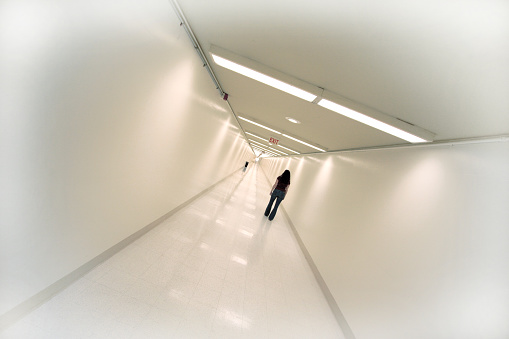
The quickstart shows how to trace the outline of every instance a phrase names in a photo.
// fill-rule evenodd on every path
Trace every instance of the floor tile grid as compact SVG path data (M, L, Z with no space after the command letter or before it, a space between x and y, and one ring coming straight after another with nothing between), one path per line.
M92 337L100 335L125 335L120 328L134 337L143 333L151 333L152 337L167 337L173 333L179 337L238 337L242 333L243 337L299 337L303 332L292 334L289 330L293 324L284 288L291 285L293 273L303 275L297 271L280 269L276 261L291 255L284 252L295 251L280 235L285 233L284 225L279 225L277 217L271 224L260 216L258 226L253 222L263 211L268 195L269 185L252 185L253 178L258 182L260 176L245 173L234 187L231 182L225 184L226 196L215 194L199 199L189 208L176 215L98 268L67 290L69 295L79 296L81 292L88 297L84 301L78 297L71 303L74 313L80 310L93 314L91 321L101 318L95 330L81 331L81 337ZM236 192L242 182L247 178L248 187L256 187L245 192ZM55 325L48 327L46 322L41 327L56 335ZM240 202L244 203L246 208L231 209ZM300 304L293 295L288 297L291 303ZM209 231L223 228L223 232ZM50 308L52 303L46 303L45 307ZM64 314L66 308L62 307L60 311ZM289 276L279 274L286 271ZM75 330L79 324L72 324ZM65 300L64 293L59 298Z
M329 333L330 337L341 337L341 332L336 322L332 320L328 322L327 330L325 330L323 319L332 319L332 314L329 307L307 262L290 227L283 218L274 219L272 226L282 226L277 230L285 234L283 237L277 237L278 240L287 240L276 244L283 248L279 254L286 257L283 261L292 265L284 265L280 271L279 276L284 287L285 298L287 301L287 309L291 310L291 314L286 320L291 323L298 319L306 319L308 324L308 333L310 337L315 336L316 333L325 332ZM284 300L278 299L273 294L270 299L279 301L274 307L277 311L275 312L280 312L280 304ZM295 338L303 335L306 337L304 333L300 329L293 334ZM311 294L301 293L306 290L316 292ZM276 272L272 271L270 276L277 276ZM306 279L294 279L295 275ZM296 312L301 312L300 318ZM316 298L317 294L322 297ZM299 328L294 326L291 328Z

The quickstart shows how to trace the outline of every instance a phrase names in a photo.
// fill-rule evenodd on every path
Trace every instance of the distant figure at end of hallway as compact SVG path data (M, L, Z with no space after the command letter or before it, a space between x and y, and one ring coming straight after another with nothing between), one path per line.
M249 162L246 161L245 164L243 171L245 172L248 166Z
M290 185L290 170L285 170L282 175L277 178L275 183L272 188L270 194L271 197L266 209L264 215L269 217L269 220L273 220L276 214L279 205L285 197L287 192ZM275 199L276 201L275 205L271 213L271 209Z

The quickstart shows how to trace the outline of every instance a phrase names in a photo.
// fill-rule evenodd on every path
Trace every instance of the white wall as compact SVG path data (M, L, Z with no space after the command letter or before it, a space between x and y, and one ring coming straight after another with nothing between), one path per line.
M128 1L102 0L44 1L14 0L0 2L0 171L0 315L18 305L85 263L243 166L252 156L225 102L221 99L167 0Z
M260 164L272 182L287 167L292 173L292 184L283 204L304 244L357 339L509 339L509 143L503 142L382 150L316 155L274 160L264 159Z

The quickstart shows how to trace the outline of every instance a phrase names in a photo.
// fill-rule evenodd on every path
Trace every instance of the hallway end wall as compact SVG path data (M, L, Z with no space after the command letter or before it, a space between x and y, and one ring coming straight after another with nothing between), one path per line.
M4 314L209 187L237 170L254 157L225 101L221 98L168 1L121 2L110 0L76 0L63 2L18 0L0 3L0 155L0 315Z
M446 145L312 155L289 158L266 158L260 164L271 182L286 169L290 169L292 176L290 189L283 205L308 253L357 339L405 339L409 338L462 339L501 339L509 337L509 245L509 142Z

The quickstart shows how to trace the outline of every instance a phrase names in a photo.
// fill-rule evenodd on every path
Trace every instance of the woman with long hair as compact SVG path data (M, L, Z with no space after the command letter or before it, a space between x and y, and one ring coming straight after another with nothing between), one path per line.
M277 178L275 183L272 188L270 194L271 197L264 214L266 216L268 216L269 220L273 220L276 214L279 205L285 197L287 192L290 185L290 170L285 170L282 175ZM272 204L276 201L275 205L271 212Z

